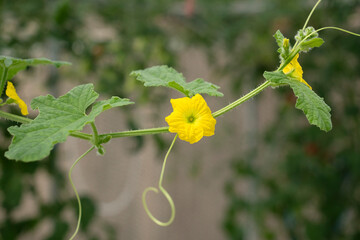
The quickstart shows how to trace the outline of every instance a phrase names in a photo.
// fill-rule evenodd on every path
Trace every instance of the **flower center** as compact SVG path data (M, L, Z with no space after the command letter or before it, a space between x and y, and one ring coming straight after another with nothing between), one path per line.
M188 122L189 123L193 123L195 121L195 117L192 115L187 118Z

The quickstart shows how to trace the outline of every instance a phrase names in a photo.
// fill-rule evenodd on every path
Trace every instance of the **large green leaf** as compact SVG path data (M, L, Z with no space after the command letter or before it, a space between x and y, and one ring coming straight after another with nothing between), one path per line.
M63 65L71 65L71 63L63 61L53 61L46 58L42 58L22 59L5 56L1 56L0 54L0 77L6 67L8 70L7 77L6 81L11 79L20 71L25 69L29 66L42 65L53 65L57 67L59 67Z
M286 84L290 86L297 97L296 107L304 112L310 124L317 125L322 131L328 131L332 129L331 114L330 115L331 108L324 102L323 98L320 97L306 85L295 79L289 77L282 72L265 72L264 77L269 81L275 84Z
M164 66L156 66L152 67L142 70L133 71L130 75L136 77L136 79L144 83L144 86L149 87L156 86L160 86L169 87L177 90L189 97L193 96L198 93L201 94L207 94L211 96L216 96L220 97L224 95L218 91L219 88L220 87L205 81L200 78L188 83L186 81L182 74L178 72L174 69L170 67L162 65Z
M86 109L98 98L98 94L93 89L93 84L87 84L78 86L74 88L66 94L56 99L51 95L36 97L31 103L32 109L39 109L39 115L31 122L27 124L23 124L19 127L14 125L7 130L14 136L8 151L4 155L10 159L19 160L27 162L39 160L49 155L50 151L56 143L64 142L72 131L80 130L88 123L93 122L100 113L110 108L132 104L128 99L122 99L118 97L113 97L110 99L97 102L93 105L92 110L89 114L85 114Z

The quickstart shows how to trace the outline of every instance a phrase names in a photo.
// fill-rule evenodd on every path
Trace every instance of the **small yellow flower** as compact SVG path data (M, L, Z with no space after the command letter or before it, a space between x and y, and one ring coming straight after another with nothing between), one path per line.
M297 54L292 60L283 70L284 73L286 74L290 73L290 76L305 84L311 89L313 88L303 79L303 71L301 66L298 61L299 54Z
M17 94L14 86L9 80L7 83L6 95L10 98L13 99L16 104L18 104L21 110L21 113L24 115L28 115L27 105L25 103Z
M173 108L173 112L168 116L165 119L169 126L169 131L173 133L177 133L180 139L188 142L192 144L199 141L203 136L210 136L214 135L216 121L212 115L211 111L206 102L200 94L196 94L194 97L190 98L186 97L177 99L171 99L171 103Z
M290 44L289 39L285 38L283 40L283 47L285 48L289 48Z

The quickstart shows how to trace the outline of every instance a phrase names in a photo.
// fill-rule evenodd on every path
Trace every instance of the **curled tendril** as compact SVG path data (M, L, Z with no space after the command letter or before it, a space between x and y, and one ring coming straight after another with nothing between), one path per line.
M142 195L142 199L144 208L151 220L160 226L169 226L173 221L175 217L175 206L173 201L170 195L169 194L163 187L159 186L160 192L162 192L165 197L168 201L170 205L171 209L171 214L170 218L167 222L163 222L155 218L150 211L146 203L146 196L147 192L152 191L156 193L160 193L158 189L154 187L150 187L146 188Z
M94 146L93 146L88 150L75 161L72 165L69 171L68 176L70 182L73 190L76 196L77 201L78 205L78 218L77 225L75 231L69 240L73 240L77 234L80 226L82 214L82 210L81 201L78 193L74 184L71 176L72 174L72 172L77 163L90 152L96 147Z
M142 198L143 206L147 214L151 220L160 226L169 226L173 221L175 217L175 206L173 201L170 195L162 186L163 177L167 159L170 152L177 138L177 134L174 138L164 159L159 181L158 189L154 187L149 187L145 189L142 195ZM170 205L171 209L171 214L170 218L167 222L163 222L154 217L150 211L147 205L146 200L146 196L147 192L152 191L159 194L159 190L165 197L168 201Z

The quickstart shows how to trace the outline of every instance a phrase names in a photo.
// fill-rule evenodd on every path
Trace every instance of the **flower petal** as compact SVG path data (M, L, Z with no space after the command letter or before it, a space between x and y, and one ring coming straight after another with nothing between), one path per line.
M191 144L200 141L203 136L203 129L198 127L195 126L197 125L191 124L185 124L181 127L183 128L179 128L177 133L178 133L180 139L188 142Z
M27 105L26 104L17 94L14 85L13 86L12 82L8 81L7 84L6 95L10 98L14 100L19 106L23 115L28 115Z
M290 75L299 81L305 84L311 89L313 88L303 79L303 71L301 66L298 61L299 55L298 53L292 60L283 70L283 71L285 74L289 74L290 72Z

